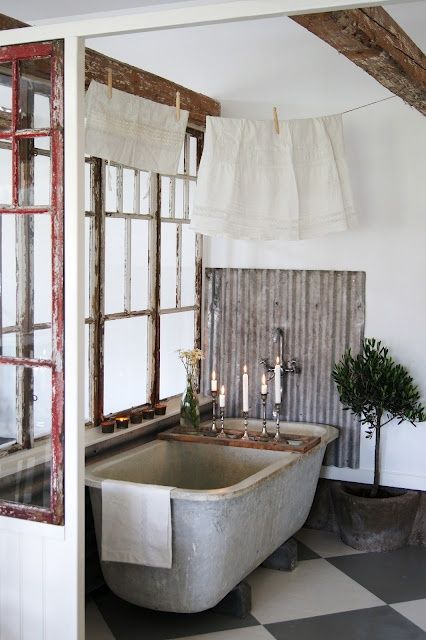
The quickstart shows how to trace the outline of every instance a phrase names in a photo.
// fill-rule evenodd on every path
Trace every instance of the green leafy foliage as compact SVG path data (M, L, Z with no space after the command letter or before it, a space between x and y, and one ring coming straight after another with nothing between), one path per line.
M380 481L380 438L381 428L389 422L396 419L399 425L404 421L414 423L426 421L426 415L417 386L405 367L395 362L389 354L389 350L374 338L364 339L361 351L355 358L350 349L345 352L340 361L334 366L332 377L336 383L340 399L345 409L349 410L360 419L360 423L367 426L366 437L371 438L375 432L375 449L374 480L371 491L370 497L374 498L378 496Z
M337 387L342 404L360 418L362 424L367 424L374 428L382 426L382 418L386 415L386 422L396 418L399 424L405 420L413 423L426 420L426 414L420 399L420 393L412 378L406 368L396 362L389 354L389 350L374 338L364 339L362 350L357 356L353 356L350 349L345 352L340 362L335 365L332 375Z

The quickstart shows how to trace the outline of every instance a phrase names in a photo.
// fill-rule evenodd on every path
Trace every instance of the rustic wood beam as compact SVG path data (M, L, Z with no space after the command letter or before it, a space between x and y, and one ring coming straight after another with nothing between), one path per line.
M368 73L382 85L424 115L426 115L426 57L410 38L382 7L369 7L367 8L292 16L293 20L326 42Z
M186 88L171 81L133 66L109 57L86 47L85 71L86 89L92 79L107 85L107 68L112 69L112 83L114 88L163 104L174 106L176 99L176 92L180 91L181 108L189 111L189 125L205 127L206 116L220 116L220 102L209 97ZM0 31L7 29L26 27L25 23L7 16L0 14ZM34 61L34 71L38 71L39 77L43 77L43 61Z

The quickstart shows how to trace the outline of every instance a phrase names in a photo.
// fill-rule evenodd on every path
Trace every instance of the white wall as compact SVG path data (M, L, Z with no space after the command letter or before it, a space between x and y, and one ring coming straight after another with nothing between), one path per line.
M426 399L426 334L424 327L426 312L426 288L424 284L426 269L425 240L426 236L426 125L423 116L395 99L347 114L344 118L346 147L356 205L360 223L356 231L334 234L322 239L293 242L266 243L209 239L205 243L205 265L212 267L361 270L366 271L366 336L378 337L387 343L395 357L410 368ZM426 489L426 466L423 459L426 446L426 423L414 428L409 423L400 426L388 425L383 432L383 482L391 485ZM324 470L326 477L355 479L370 481L373 464L373 442L362 437L360 469L356 471L333 469ZM249 106L228 104L224 102L223 115L268 118L270 107L266 104L262 110L258 103L254 110Z

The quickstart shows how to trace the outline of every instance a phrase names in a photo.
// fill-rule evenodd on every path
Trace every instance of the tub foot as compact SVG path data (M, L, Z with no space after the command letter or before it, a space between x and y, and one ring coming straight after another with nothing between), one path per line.
M294 538L290 538L273 552L262 564L263 567L282 571L292 571L296 568L298 560L298 553L297 542Z
M244 618L250 614L252 605L251 592L251 587L246 581L242 581L223 598L212 610L217 613L231 616L239 618Z

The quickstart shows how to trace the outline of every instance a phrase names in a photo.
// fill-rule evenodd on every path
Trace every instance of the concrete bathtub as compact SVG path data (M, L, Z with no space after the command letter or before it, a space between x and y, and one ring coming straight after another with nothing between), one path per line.
M213 607L235 586L266 559L275 550L302 527L311 507L326 446L339 435L336 428L325 425L286 423L283 432L319 435L322 441L309 452L302 454L179 442L153 441L94 464L86 472L86 482L89 486L99 553L101 548L102 519L101 483L104 478L177 487L172 492L173 565L170 570L113 562L101 562L103 574L107 584L116 595L132 603L152 609L185 613L196 612ZM236 421L227 420L227 426L232 427ZM252 422L249 428L256 428L258 423Z

